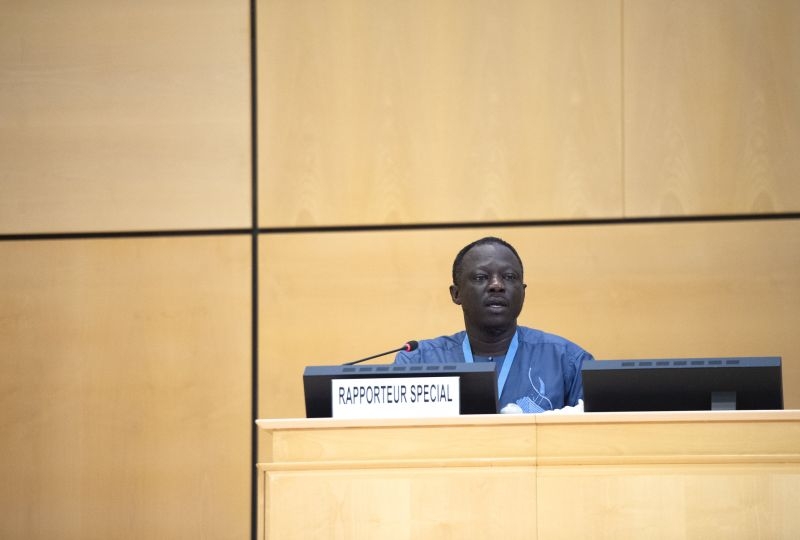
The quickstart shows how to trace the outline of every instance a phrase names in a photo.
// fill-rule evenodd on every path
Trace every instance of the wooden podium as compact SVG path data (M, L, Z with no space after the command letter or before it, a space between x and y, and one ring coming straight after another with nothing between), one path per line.
M258 539L507 539L642 538L800 539L800 411L725 411L670 413L610 413L466 416L445 419L360 421L321 419L258 420L267 460L259 464Z

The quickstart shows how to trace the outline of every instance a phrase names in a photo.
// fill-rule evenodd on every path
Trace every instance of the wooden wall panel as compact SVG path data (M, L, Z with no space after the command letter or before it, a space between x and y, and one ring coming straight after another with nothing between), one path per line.
M248 3L227 1L147 0L140 2L74 1L47 0L43 2L3 1L0 12L0 234L112 230L179 229L249 226L250 222L250 96Z
M660 215L794 212L800 210L800 182L796 181L800 167L800 47L800 3L793 0L754 1L750 0L637 0L624 3L624 83L625 215Z
M515 220L622 215L621 154L621 5L619 0L580 1L576 0L440 1L345 0L334 2L263 0L258 3L259 217L261 226L458 222L492 220Z
M579 343L601 359L657 357L783 355L786 408L800 407L800 340L796 331L800 302L800 221L773 221L532 228L329 233L269 235L260 239L260 418L304 416L301 376L304 365L341 363L400 346L405 340L434 337L464 329L460 309L451 303L448 288L453 257L463 245L490 232L510 240L523 256L528 287L521 323L562 335Z
M119 538L246 538L249 533L251 454L250 439L250 251L247 237L180 238L0 243L0 444L0 538L52 539Z

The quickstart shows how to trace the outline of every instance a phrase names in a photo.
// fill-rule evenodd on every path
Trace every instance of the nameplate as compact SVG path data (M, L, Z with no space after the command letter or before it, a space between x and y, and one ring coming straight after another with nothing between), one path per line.
M440 376L435 377L413 377L336 379L332 379L332 418L394 418L439 417L458 416L460 412L460 397L459 376Z

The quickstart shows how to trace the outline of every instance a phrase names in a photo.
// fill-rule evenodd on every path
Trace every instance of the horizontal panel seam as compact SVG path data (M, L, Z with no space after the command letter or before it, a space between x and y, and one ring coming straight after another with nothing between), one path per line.
M793 213L703 215L675 216L627 217L568 219L511 221L421 223L393 224L333 225L271 227L262 227L255 230L256 234L262 235L296 233L305 233L424 230L495 228L549 227L589 226L713 222L781 221L790 220L800 220L800 212ZM217 229L104 231L24 233L0 234L0 242L13 241L130 238L236 235L249 235L255 233L253 228L221 228Z

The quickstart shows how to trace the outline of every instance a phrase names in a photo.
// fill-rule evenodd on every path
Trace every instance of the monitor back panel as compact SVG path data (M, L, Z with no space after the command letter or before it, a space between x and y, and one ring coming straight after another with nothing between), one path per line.
M600 360L585 363L582 370L585 411L590 412L623 411L710 410L713 394L735 392L737 409L783 409L781 362L780 357L748 357L744 358L707 358L628 360Z

